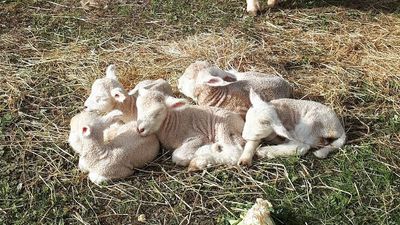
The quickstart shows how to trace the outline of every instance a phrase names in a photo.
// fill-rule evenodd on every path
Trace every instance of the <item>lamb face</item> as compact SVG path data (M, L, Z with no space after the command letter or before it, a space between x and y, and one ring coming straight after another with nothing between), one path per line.
M246 115L246 120L243 131L242 135L245 140L260 140L267 137L273 133L274 131L271 125L272 121L271 117L268 114L270 110L267 109L251 107L248 111Z
M98 116L95 112L81 112L73 117L70 122L70 131L68 141L69 144L74 151L80 154L82 153L83 149L82 137L83 127L87 126L91 123L89 122L92 121Z
M137 99L136 104L138 111L138 118L137 123L138 133L143 136L147 136L148 135L153 134L158 131L161 125L165 119L167 115L167 106L165 102L166 98L161 92L155 91L149 91L145 89L139 89L139 94Z
M82 143L80 137L79 138L78 127L77 116L75 116L71 119L70 124L70 131L68 139L68 142L71 147L75 152L80 153L82 148Z
M70 126L70 132L69 136L68 141L72 149L79 154L83 154L86 149L84 148L85 138L95 139L99 142L104 142L104 130L107 128L119 118L122 116L122 112L115 110L104 116L100 116L100 115L94 112L84 111L76 115L71 119Z
M138 122L137 120L138 133L143 136L145 136L156 133L160 128L162 124L167 116L169 110L174 110L183 106L187 104L186 99L178 99L170 96L166 96L162 93L158 91L142 89L139 89L138 93L139 93L136 103L137 108L138 112Z
M206 68L211 67L211 66L212 65L207 62L203 61L195 61L197 62L191 64L185 71L183 75L178 79L178 87L179 91L188 97L195 99L194 93L195 89L196 82L199 71Z
M248 111L246 115L246 120L243 131L242 135L245 140L260 140L272 134L274 130L272 126L273 122L277 117L275 110L266 103L251 89L250 92L250 101L252 105Z
M242 135L245 140L250 140L254 141L263 139L275 132L278 135L288 139L291 139L290 135L285 128L281 123L276 111L273 106L268 103L264 102L259 95L255 93L253 89L250 89L250 101L252 105L248 111L246 115L246 120L243 131Z
M91 92L88 98L85 102L84 105L87 111L97 111L105 113L109 112L115 108L115 106L118 102L122 103L125 99L127 95L121 84L119 82L116 76L115 71L115 65L109 65L106 72L106 77L97 80L93 83L92 87Z

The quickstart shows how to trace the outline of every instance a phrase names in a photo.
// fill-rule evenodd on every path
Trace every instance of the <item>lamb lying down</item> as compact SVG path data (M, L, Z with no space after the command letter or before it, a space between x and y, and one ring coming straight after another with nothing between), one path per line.
M135 168L139 168L144 166L148 163L155 159L159 151L159 142L153 134L142 138L136 131L136 123L134 121L121 125L114 123L122 117L122 111L114 110L103 117L94 112L89 112L85 111L78 114L71 119L70 125L69 144L80 156L79 161L79 168L85 172L89 172L89 179L93 182L98 184L111 179L123 178L133 174ZM106 142L104 139L104 135L108 135L110 139Z
M240 146L235 146L224 144L216 143L212 143L214 144L205 145L201 147L195 152L194 157L190 162L188 169L189 172L194 171L202 170L208 167L216 165L232 165L230 166L236 165L239 159L243 152L243 148Z
M220 69L204 61L197 61L188 67L178 81L178 87L180 92L196 101L199 105L206 106L213 106L223 108L238 113L244 118L246 113L250 106L249 93L251 88L262 97L263 100L268 101L275 99L282 98L291 97L292 93L292 89L289 83L285 80L277 76L273 76L255 72L248 72L244 73L234 72L228 72Z
M115 65L109 65L107 68L105 77L95 80L92 86L90 95L84 104L87 111L98 111L103 113L107 113L115 109L119 110L123 112L122 121L127 122L134 120L136 120L137 115L136 104L136 93L138 88L143 88L157 90L169 95L173 94L171 86L166 81L162 79L154 80L146 80L139 82L135 88L131 92L127 93L118 79L116 75L116 69Z
M263 101L252 89L250 92L250 99L252 106L246 114L246 121L243 132L243 137L247 142L243 153L239 161L240 165L251 165L253 156L261 140L269 136L277 135L285 138L287 141L282 144L261 147L256 154L261 158L265 157L272 158L283 156L302 155L306 154L310 148L316 148L313 154L319 158L326 158L330 152L341 147L345 144L346 136L344 129L334 111L326 106L316 102L303 100L289 99L279 99L268 102Z
M174 163L183 166L187 166L194 157L197 150L203 146L213 143L220 143L227 146L240 146L240 150L244 145L244 141L241 135L244 123L243 119L237 114L223 109L212 107L205 107L188 105L186 100L174 98L170 96L166 96L160 92L143 89L139 89L139 95L137 99L138 119L138 133L144 136L155 134L165 149L173 150L172 159ZM236 149L231 150L236 152Z

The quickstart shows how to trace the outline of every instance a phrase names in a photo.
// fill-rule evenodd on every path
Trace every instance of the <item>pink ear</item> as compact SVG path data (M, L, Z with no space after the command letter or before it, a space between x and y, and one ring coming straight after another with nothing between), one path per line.
M90 135L90 128L88 126L84 126L83 128L82 126L82 135L85 136L85 137Z
M168 108L173 109L178 109L182 107L187 105L188 104L186 100L184 99L180 99L169 96L167 96L165 100L165 103Z
M234 82L238 80L233 77L229 76L225 76L224 78L223 76L223 80L229 82Z
M221 77L210 77L204 82L206 85L213 86L225 86L230 84L231 82L224 81Z
M187 103L183 102L178 102L174 103L172 106L171 104L171 108L178 108L183 106Z
M210 84L215 84L220 82L220 80L216 78L212 78L208 80L207 83Z
M115 88L111 90L111 92L112 96L116 99L115 100L119 102L123 102L124 101L126 97L122 90L119 88Z

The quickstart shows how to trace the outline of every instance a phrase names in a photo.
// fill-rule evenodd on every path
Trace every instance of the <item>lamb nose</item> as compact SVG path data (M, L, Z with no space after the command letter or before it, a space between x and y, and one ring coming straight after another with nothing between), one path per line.
M138 126L137 131L139 134L143 133L145 129L143 128L139 128Z

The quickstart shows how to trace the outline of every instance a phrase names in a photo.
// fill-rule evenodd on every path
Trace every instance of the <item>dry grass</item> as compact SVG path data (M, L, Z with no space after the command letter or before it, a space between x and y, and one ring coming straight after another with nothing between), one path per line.
M400 184L400 115L400 17L396 8L400 5L391 1L379 9L376 5L350 4L343 8L338 0L331 4L286 1L280 10L271 11L257 18L242 17L242 1L234 1L230 4L216 1L196 1L191 5L172 0L163 2L155 1L150 5L138 2L118 1L109 5L108 9L85 11L79 7L79 3L39 1L34 3L6 2L0 5L1 12L10 14L1 24L0 43L0 130L0 165L0 224L18 223L138 224L137 215L145 213L148 224L228 224L228 219L236 218L258 197L268 198L275 206L274 218L280 224L400 224L399 188ZM234 67L241 71L254 70L279 74L294 84L297 98L318 100L333 107L342 119L349 134L349 141L345 148L326 160L318 160L311 156L258 162L250 169L218 167L198 174L187 174L183 168L172 165L169 153L162 154L159 159L130 178L102 187L95 186L76 168L77 158L66 144L69 118L79 111L94 79L103 76L106 66L111 63L117 64L123 84L129 89L142 79L163 77L174 85L186 67L195 60L208 60L224 68ZM292 7L305 3L307 8Z

